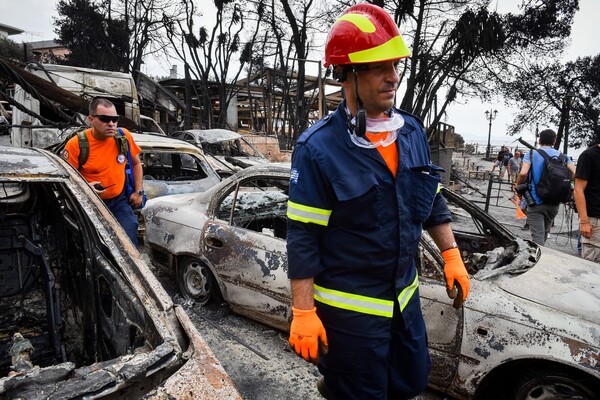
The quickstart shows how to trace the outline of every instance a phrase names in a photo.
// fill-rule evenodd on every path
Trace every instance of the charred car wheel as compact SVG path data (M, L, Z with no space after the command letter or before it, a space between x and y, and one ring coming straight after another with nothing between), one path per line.
M572 376L558 371L546 370L541 369L535 370L522 377L518 384L516 385L514 394L511 398L517 400L550 399L554 400L561 399L565 399L599 400L597 388L593 388L588 385L585 378Z
M197 259L191 258L185 258L178 269L177 274L178 285L183 296L187 299L193 300L201 306L205 305L212 299L218 296L218 287L215 279L212 273L206 265Z

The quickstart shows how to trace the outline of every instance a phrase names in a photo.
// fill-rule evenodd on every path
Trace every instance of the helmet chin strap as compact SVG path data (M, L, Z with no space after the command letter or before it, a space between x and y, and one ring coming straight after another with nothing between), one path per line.
M359 95L358 90L358 77L356 68L353 68L353 71L355 79L355 88L357 103L357 111L355 119L355 125L354 132L356 136L360 137L364 137L366 133L366 117L367 119L366 111L363 107L363 103Z

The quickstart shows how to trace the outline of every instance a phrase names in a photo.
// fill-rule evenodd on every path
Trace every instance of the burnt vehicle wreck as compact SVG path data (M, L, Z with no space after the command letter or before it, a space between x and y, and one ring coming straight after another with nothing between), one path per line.
M443 258L430 237L424 232L415 260L419 274L419 291L433 364L429 379L429 386L456 398L505 399L525 400L535 398L570 399L598 399L600 385L600 271L595 264L517 237L474 203L445 188L441 188L453 217L453 231L471 278L470 296L460 309L455 309L446 292ZM142 212L146 222L146 243L150 250L152 263L176 275L181 292L200 306L222 297L232 311L281 330L288 330L291 312L291 293L287 275L286 216L289 169L274 165L248 167L203 193L167 196L150 200Z
M247 140L244 136L236 132L226 129L190 129L190 130L174 132L171 136L181 139L202 149L213 167L221 177L227 177L240 170L255 165L268 164L269 160L256 149L252 143Z
M0 147L0 355L0 398L128 398L239 398L237 391L198 333L181 307L174 305L110 212L81 176L60 158L44 150Z

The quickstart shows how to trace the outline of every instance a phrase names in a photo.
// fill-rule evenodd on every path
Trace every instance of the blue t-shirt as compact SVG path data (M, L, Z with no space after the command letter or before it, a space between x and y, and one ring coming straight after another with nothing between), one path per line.
M538 197L535 189L535 185L539 182L543 171L544 160L543 156L533 150L527 152L524 154L523 163L530 164L531 166L531 172L533 176L533 181L530 187L530 191L533 197L537 204L543 204L543 201ZM558 156L563 153L549 146L542 146L538 149L545 151L549 157L554 157ZM572 164L573 162L571 157L567 155L567 165ZM531 155L533 151L533 165L531 165Z

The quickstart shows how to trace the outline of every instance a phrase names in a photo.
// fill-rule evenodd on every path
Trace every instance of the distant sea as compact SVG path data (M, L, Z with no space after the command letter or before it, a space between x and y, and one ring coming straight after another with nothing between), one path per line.
M504 145L510 147L512 153L517 149L521 150L525 150L528 148L519 142L511 138L511 142L507 141L503 143L492 143L490 154L497 154L501 146ZM476 146L477 152L481 154L485 154L487 143L477 142L465 140L465 144L470 144ZM584 146L578 149L570 148L568 150L568 155L572 157L576 161L579 156L587 147ZM533 144L531 141L527 141L528 143ZM560 150L562 151L562 145Z

